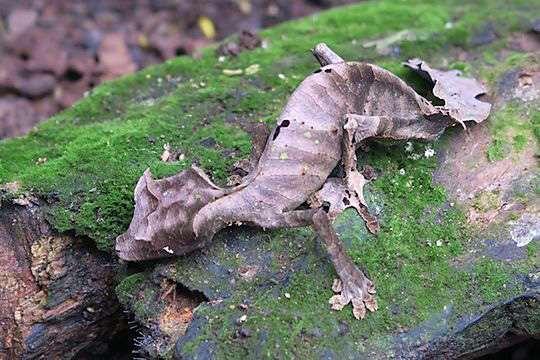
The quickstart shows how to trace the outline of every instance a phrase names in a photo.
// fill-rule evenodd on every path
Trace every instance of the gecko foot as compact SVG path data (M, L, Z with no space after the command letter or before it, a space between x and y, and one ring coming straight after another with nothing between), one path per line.
M344 306L351 302L353 307L353 314L355 318L359 320L364 318L366 313L366 308L372 312L376 311L378 308L377 300L371 295L376 292L371 281L362 274L362 276L356 276L352 278L352 280L344 283L341 279L335 279L333 284L332 289L336 294L329 299L329 302L334 310L342 310ZM359 272L361 270L355 269Z

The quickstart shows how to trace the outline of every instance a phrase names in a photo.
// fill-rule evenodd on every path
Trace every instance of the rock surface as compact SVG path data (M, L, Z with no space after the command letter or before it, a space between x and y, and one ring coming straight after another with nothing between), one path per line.
M370 164L380 176L370 184L366 197L370 208L381 221L381 233L369 235L359 216L349 210L335 222L350 255L375 283L380 310L357 322L348 308L336 313L327 304L335 274L313 231L306 229L268 232L240 227L221 232L210 247L181 258L126 266L134 274L123 278L115 289L119 299L141 325L136 351L146 357L217 358L456 358L499 345L505 334L513 333L524 338L540 335L540 240L538 234L539 178L537 156L540 130L538 53L526 53L512 42L522 33L534 34L535 4L527 4L527 10L502 1L483 6L458 2L409 5L388 0L339 9L261 32L261 38L270 44L221 61L211 48L196 61L182 57L137 74L101 86L80 103L43 124L27 136L0 143L0 183L17 182L19 194L31 190L51 224L59 232L73 231L94 241L100 250L112 252L114 238L125 230L132 216L133 186L148 166L156 177L170 176L196 162L223 185L235 161L248 157L252 146L249 133L256 123L272 125L295 86L316 67L308 47L325 40L345 59L364 60L383 66L426 93L426 85L399 64L408 58L421 57L437 68L455 68L484 81L489 90L487 100L495 105L491 117L483 124L449 130L436 144L369 144L359 155L360 165ZM382 53L362 45L407 30L417 36L395 37L391 51ZM242 70L258 63L258 72L228 77L222 70ZM3 317L13 319L22 299L14 298ZM1 205L0 214L9 220L13 205ZM481 20L502 12L506 14L488 26ZM21 265L21 274L31 274L30 263ZM162 162L164 148L175 156ZM89 254L90 261L102 261L99 254ZM64 244L63 236L52 243Z

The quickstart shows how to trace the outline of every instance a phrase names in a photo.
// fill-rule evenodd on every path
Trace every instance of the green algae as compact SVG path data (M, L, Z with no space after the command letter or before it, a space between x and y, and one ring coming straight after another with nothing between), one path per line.
M136 294L140 289L142 285L150 279L151 273L147 271L133 274L122 279L116 287L116 293L119 300L121 304L127 307L133 299L133 294Z
M531 147L539 148L540 118L540 113L534 108L529 110L527 105L521 105L514 103L509 103L503 108L498 110L489 118L487 123L493 137L492 141L486 151L486 157L492 162L503 159L509 156L516 158L518 155Z
M160 291L159 286L155 284L152 278L152 273L149 271L136 273L123 278L116 287L115 289L119 302L126 308L132 310L138 321L143 322L151 320L156 316L161 308L156 306Z
M269 49L256 49L219 63L212 47L204 51L200 60L194 61L186 57L181 57L98 87L74 106L39 126L27 136L2 142L0 149L0 183L17 181L23 191L32 189L38 196L58 192L60 201L49 207L52 224L60 231L74 230L76 234L91 237L102 250L112 251L114 239L128 224L132 207L131 190L141 173L149 167L157 177L172 175L197 161L219 183L224 183L228 168L236 159L248 157L250 145L249 137L242 129L243 124L250 122L264 122L273 124L287 97L300 81L317 66L306 48L300 45L308 38L311 45L324 40L345 58L352 60L375 60L380 65L409 80L415 78L399 65L399 59L390 60L358 45L363 41L399 31L414 24L414 31L430 35L426 40L400 43L402 58L413 56L426 56L446 45L467 47L468 34L480 25L483 13L494 14L495 3L469 12L470 5L458 1L452 7L436 2L417 2L385 1L334 9L328 12L263 31L262 36L270 41ZM184 160L174 164L162 164L159 159L165 142L184 153ZM256 62L262 69L255 74L243 77L229 77L222 74L223 68L244 68ZM217 147L209 148L198 145L202 138L211 136L217 141ZM500 21L506 24L513 15L509 13ZM39 158L48 159L44 164L36 165ZM71 204L75 196L80 204ZM218 103L224 111L214 109ZM454 23L450 29L445 25L449 22ZM334 26L338 18L340 26Z

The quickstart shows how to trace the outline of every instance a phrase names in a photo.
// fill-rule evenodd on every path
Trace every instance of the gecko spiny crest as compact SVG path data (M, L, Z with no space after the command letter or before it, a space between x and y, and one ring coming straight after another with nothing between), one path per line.
M434 106L395 75L373 64L345 61L324 44L319 44L311 51L322 67L305 79L292 94L258 159L253 159L252 170L235 186L220 189L201 169L194 166L174 176L158 180L153 179L147 169L135 187L135 210L130 226L116 241L116 249L119 257L130 262L184 254L208 245L218 231L232 224L254 225L264 229L310 226L317 232L330 256L339 278L332 287L336 293L329 301L333 309L340 310L351 301L354 315L358 320L365 316L366 310L377 311L373 284L348 256L332 226L333 220L347 208L354 207L372 233L380 230L378 221L369 211L363 195L363 187L377 176L369 165L357 171L356 149L366 140L435 140L448 127L468 121L481 122L488 116L491 105L476 99L486 91L477 81L460 77L458 72L434 70L417 58L405 64L435 84L434 95L444 101L445 106ZM330 177L336 167L343 167L342 177ZM306 203L310 205L310 210L300 207Z

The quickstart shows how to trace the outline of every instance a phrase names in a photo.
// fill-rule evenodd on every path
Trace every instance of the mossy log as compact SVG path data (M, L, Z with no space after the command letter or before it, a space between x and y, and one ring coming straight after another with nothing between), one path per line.
M213 47L202 52L200 60L182 57L100 86L73 107L40 125L26 136L0 142L0 181L5 190L1 208L3 272L10 296L2 296L2 321L6 321L10 342L3 346L4 354L45 354L53 348L34 342L40 330L60 335L59 328L75 330L62 333L73 352L98 340L106 328L115 328L106 315L117 310L111 290L118 273L117 297L141 326L136 351L147 357L218 358L390 358L456 358L494 347L510 332L520 339L540 335L540 222L538 214L540 178L536 162L540 129L540 42L536 27L540 4L529 1L411 1L384 0L340 8L262 31L265 46L220 60ZM490 89L485 100L494 104L492 113L485 123L463 129L454 128L433 144L371 144L358 154L359 163L373 166L380 176L367 188L366 201L381 222L381 232L371 235L355 212L345 212L335 223L350 255L376 284L379 310L358 322L350 312L332 312L327 302L335 274L314 233L307 229L268 232L240 227L220 232L209 248L172 260L114 267L114 238L126 229L132 217L134 185L147 167L157 179L175 174L196 163L223 186L232 163L250 157L252 132L260 126L273 126L292 90L317 67L308 49L324 41L345 59L372 62L398 75L424 95L428 86L400 65L407 58L420 57L439 69L456 69L481 81ZM65 263L63 281L53 278L56 255ZM62 304L71 305L74 298L73 316L62 317ZM20 219L32 227L14 227L12 219ZM84 281L89 281L97 292L85 292ZM223 70L242 70L243 75L233 76ZM48 221L30 221L31 216L44 216ZM39 223L52 227L55 233L40 228ZM43 314L55 308L52 320Z

